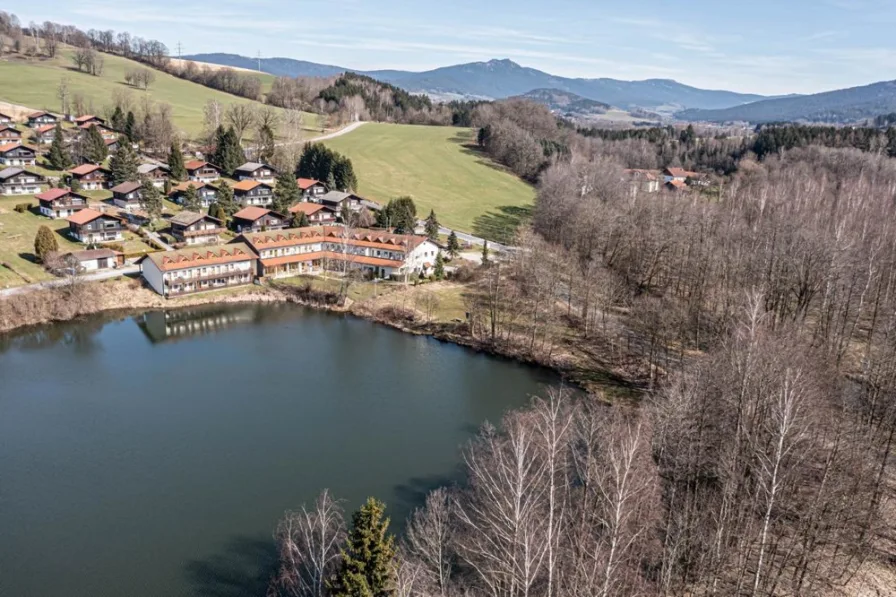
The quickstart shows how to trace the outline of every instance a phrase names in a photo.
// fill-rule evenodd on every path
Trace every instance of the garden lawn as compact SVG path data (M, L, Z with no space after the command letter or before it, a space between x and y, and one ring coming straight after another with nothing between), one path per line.
M30 203L36 208L38 202L31 196L18 196L14 197L0 197L0 262L12 265L15 270L24 274L34 282L53 278L34 258L34 240L40 225L46 225L57 232L56 239L61 250L72 250L83 249L82 245L72 242L63 233L68 227L68 222L63 219L53 220L30 212L20 213L13 211L16 204ZM26 285L27 281L4 266L0 266L0 287Z
M329 146L351 158L359 181L359 194L384 204L390 199L406 195L411 196L417 205L419 218L425 218L433 208L441 224L493 240L509 242L516 227L530 215L535 195L534 188L492 161L475 147L475 132L470 129L446 127L368 123L352 132L325 142Z

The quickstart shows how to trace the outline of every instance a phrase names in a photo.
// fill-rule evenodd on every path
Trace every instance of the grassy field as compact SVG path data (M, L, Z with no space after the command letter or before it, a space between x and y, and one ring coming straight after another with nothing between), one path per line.
M532 187L493 162L474 147L475 136L473 130L448 127L438 127L369 123L352 132L325 142L328 146L351 157L359 180L361 194L382 203L405 194L414 198L421 219L433 208L443 225L494 240L508 240L508 236L531 211L535 194Z
M30 203L36 206L38 202L29 196L23 197L0 197L0 263L9 263L16 270L34 281L39 281L53 278L33 259L34 239L40 225L44 224L59 232L68 229L68 223L64 220L52 220L36 215L31 212L19 213L14 211L15 204ZM0 266L0 287L17 286L24 284L26 280L4 266ZM56 237L60 250L84 248L68 240L67 236L58 232Z
M124 83L124 74L126 70L143 67L138 63L120 57L104 54L105 64L103 75L96 77L76 70L71 60L72 50L64 47L54 59L37 59L29 61L17 56L0 62L0 100L33 108L59 112L61 105L56 93L62 76L68 77L70 94L82 94L93 113L103 114L115 91L131 91L136 105L145 95L158 102L163 102L172 105L174 124L190 136L198 135L203 125L203 108L208 100L216 100L225 106L232 103L258 103L221 92L157 71L156 80L147 91L134 89ZM309 113L305 115L305 126L319 131L320 117Z

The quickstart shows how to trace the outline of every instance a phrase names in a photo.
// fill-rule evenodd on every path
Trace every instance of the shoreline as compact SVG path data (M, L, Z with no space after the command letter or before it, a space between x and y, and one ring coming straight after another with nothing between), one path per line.
M555 373L564 381L590 393L601 396L605 387L588 379L573 367L567 366L555 359L542 359L518 349L512 344L495 344L481 341L457 330L462 324L457 325L430 323L410 327L405 321L394 321L364 307L353 308L360 303L339 306L323 300L315 301L303 300L298 289L279 284L262 286L253 285L240 288L171 299L166 299L145 288L139 279L126 278L99 282L89 282L76 289L74 298L65 296L67 289L54 288L16 296L0 301L0 336L25 332L29 328L75 321L95 315L118 312L132 314L150 311L183 309L214 304L294 304L328 313L348 315L413 335L429 337L440 342L452 344L479 353L511 360L524 365L542 367Z

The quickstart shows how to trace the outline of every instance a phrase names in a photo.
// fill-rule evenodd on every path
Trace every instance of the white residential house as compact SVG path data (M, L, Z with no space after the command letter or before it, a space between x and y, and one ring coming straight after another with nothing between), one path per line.
M255 279L257 264L257 255L243 242L209 247L193 247L173 251L152 253L143 258L140 262L143 277L149 286L160 295L169 297L222 288L251 284Z

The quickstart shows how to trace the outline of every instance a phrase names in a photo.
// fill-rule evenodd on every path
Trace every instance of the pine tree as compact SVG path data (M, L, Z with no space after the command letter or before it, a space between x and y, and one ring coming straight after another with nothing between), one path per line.
M459 252L460 248L458 238L454 230L452 230L448 237L447 242L447 250L450 257L453 258L457 256Z
M201 207L201 202L197 188L191 183L187 188L182 197L182 204L185 210L196 212L200 211Z
M117 185L125 182L138 180L138 168L137 157L129 142L120 139L119 148L112 157L110 162L111 178L113 185Z
M114 111L110 119L110 124L112 129L118 132L123 132L126 122L126 118L120 106L116 106Z
M270 126L264 123L259 129L259 137L258 142L260 147L259 156L259 160L263 162L267 162L271 160L275 151L275 140L274 133Z
M293 222L293 226L297 228L302 228L310 226L310 222L306 213L301 211L294 215Z
M124 128L124 137L130 142L137 142L137 132L136 119L134 113L131 111L129 111L126 116Z
M340 190L348 192L357 188L358 184L357 178L355 174L351 160L348 157L340 156L334 159L332 171L336 186Z
M50 253L58 251L58 243L55 235L49 227L45 225L41 225L37 232L34 243L35 254L41 262L45 262Z
M489 256L488 241L483 239L482 256L482 264L484 265L488 264L489 260Z
M226 130L220 125L216 131L216 148L212 155L212 162L216 165L223 169L226 174L231 174L241 165L245 162L245 156L233 127L230 127Z
M83 141L83 155L89 161L98 164L102 163L108 156L108 149L102 136L99 130L96 126L92 126L87 129L86 136Z
M444 259L440 250L437 254L434 267L434 277L438 280L444 279L445 274Z
M158 189L148 180L144 180L141 185L140 190L141 203L143 207L152 218L157 218L161 216L163 205L162 195Z
M217 204L221 207L228 218L238 211L234 196L233 190L226 181L221 181L218 186L217 199Z
M53 169L62 170L69 168L72 164L72 160L64 147L64 143L61 125L57 125L55 129L53 141L47 156L48 163Z
M428 238L433 241L438 241L439 231L440 226L436 216L433 209L431 211L425 222L425 231Z
M293 172L287 170L278 175L274 191L273 204L273 210L280 213L287 213L288 209L302 199L302 194L301 190L298 186L297 181Z
M81 191L81 184L79 180L74 176L69 176L69 184L70 188L73 192L77 192Z
M385 504L373 498L369 498L359 511L353 515L353 526L342 554L343 558L340 568L329 585L332 597L386 597L392 594L394 583L392 561L395 555L394 538L388 534L389 519L384 517Z
M212 217L220 220L224 223L227 219L227 215L224 210L220 204L216 202L210 206L208 214Z
M184 158L179 143L175 141L171 145L167 161L171 177L175 180L182 181L186 180L187 176L187 172L185 168Z

